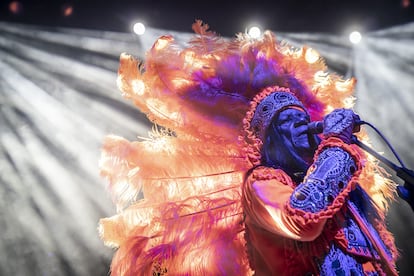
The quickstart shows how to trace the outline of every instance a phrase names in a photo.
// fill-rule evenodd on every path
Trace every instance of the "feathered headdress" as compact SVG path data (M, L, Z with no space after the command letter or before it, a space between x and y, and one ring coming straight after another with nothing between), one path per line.
M293 94L304 106L313 120L319 120L335 108L352 108L354 80L343 80L340 76L328 72L323 60L313 48L295 48L286 43L279 43L271 32L265 32L261 39L252 39L243 34L231 40L224 39L209 31L207 26L198 21L193 26L196 36L184 47L179 47L172 36L161 36L147 53L144 65L128 54L121 54L118 85L124 96L129 99L157 125L162 127L154 130L148 139L130 142L120 137L110 136L106 138L100 165L102 174L109 179L110 189L119 211L116 216L101 220L100 227L102 237L107 245L118 248L111 267L113 275L149 274L166 272L176 275L240 275L249 273L244 247L240 188L244 174L260 157L261 142L249 127L256 107L276 86ZM383 202L385 195L391 195L392 185L380 172L373 160L367 160L360 184L378 202Z

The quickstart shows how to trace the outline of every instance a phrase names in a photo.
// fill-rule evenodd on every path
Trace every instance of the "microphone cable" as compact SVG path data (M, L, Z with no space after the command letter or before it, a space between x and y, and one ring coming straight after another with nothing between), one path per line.
M403 168L406 168L405 164L403 162L396 151L395 150L390 143L382 133L372 124L368 122L360 120L358 123L360 125L366 125L370 127L377 133L386 144L400 164Z

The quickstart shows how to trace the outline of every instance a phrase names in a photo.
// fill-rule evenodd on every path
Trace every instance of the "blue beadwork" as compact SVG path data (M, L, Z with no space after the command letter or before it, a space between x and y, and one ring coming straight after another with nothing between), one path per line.
M342 133L353 124L354 120L354 116L356 116L352 110L348 109L336 109L335 111L331 113L327 116L326 117L324 121L324 134L328 136L333 135L339 135Z
M352 218L348 218L346 224L344 228L344 234L348 242L348 247L347 249L351 251L356 255L373 258L379 259L379 255L373 248L371 243L363 233L356 223ZM372 234L376 234L376 231L373 231Z
M323 150L316 161L313 165L313 170L304 181L295 189L290 198L290 203L292 207L303 210L307 212L316 213L327 208L347 185L352 176L355 171L355 162L348 152L338 147L333 147Z
M265 131L271 123L273 117L280 111L284 108L291 106L296 106L301 108L306 113L305 109L303 105L295 96L290 93L281 91L276 92L271 94L261 101L257 107L251 122L251 128L259 137L263 137Z
M357 276L361 275L361 276L365 275L363 269L362 265L357 262L353 257L345 253L334 245L332 245L328 253L325 257L320 265L320 275L323 276L341 275L346 276Z

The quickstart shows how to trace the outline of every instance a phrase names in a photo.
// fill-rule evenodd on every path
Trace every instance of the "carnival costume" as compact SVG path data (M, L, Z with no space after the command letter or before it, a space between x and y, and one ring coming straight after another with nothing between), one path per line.
M397 254L392 235L385 229L384 218L388 200L393 197L395 186L376 163L355 146L335 135L323 136L307 174L296 179L281 168L262 166L262 150L266 130L276 114L285 108L297 108L304 111L312 121L325 120L332 111L352 107L354 79L345 80L333 73L329 73L322 59L315 50L305 47L299 49L277 41L272 33L266 31L261 39L252 39L242 34L232 40L224 40L208 30L208 26L198 21L192 26L197 35L184 47L179 47L171 36L160 37L146 55L145 64L126 54L121 55L118 84L125 97L129 99L157 125L148 139L131 142L116 136L108 136L105 141L100 165L102 174L107 178L119 214L100 220L100 234L106 245L117 248L111 267L111 275L254 275L333 275L352 275L362 273L369 275L396 274L394 265ZM367 142L367 136L362 131L357 134L359 139ZM355 267L354 272L342 270Z

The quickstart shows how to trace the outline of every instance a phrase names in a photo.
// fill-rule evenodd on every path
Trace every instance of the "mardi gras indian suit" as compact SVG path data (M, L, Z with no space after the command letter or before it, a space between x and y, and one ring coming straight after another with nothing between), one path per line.
M100 234L106 245L116 248L111 267L111 275L384 275L396 275L395 262L398 254L392 236L385 228L384 219L388 200L393 197L395 186L371 158L339 135L318 135L313 158L301 177L289 168L290 164L267 166L263 154L266 143L266 132L276 115L289 108L307 116L307 121L321 120L352 108L354 79L345 80L335 74L329 73L321 57L311 47L295 48L288 44L278 42L272 33L266 31L261 39L254 39L241 35L231 40L222 39L208 30L208 26L197 21L193 26L196 35L184 46L179 46L171 36L160 37L146 55L144 64L126 54L121 55L118 84L124 96L129 99L156 124L148 138L137 141L128 141L122 137L108 136L104 142L102 158L100 163L102 175L106 177L118 211L115 216L100 220ZM357 133L359 140L368 142L368 138L363 131ZM275 150L283 149L284 144L275 144Z

